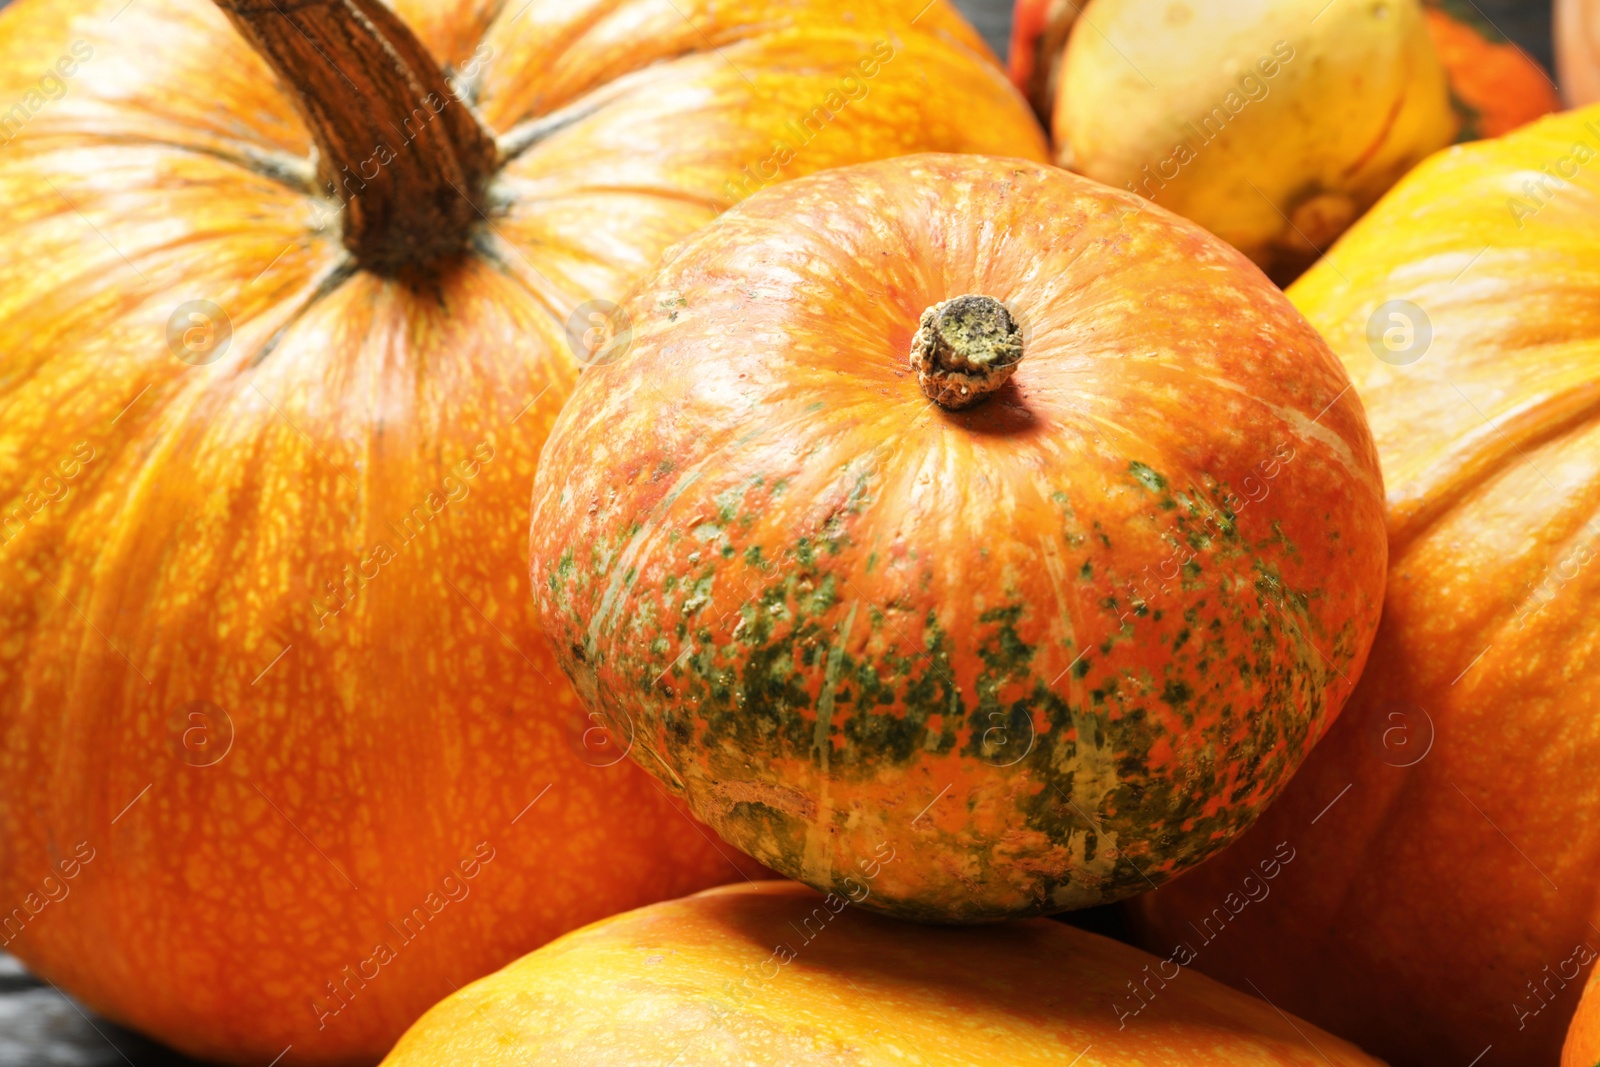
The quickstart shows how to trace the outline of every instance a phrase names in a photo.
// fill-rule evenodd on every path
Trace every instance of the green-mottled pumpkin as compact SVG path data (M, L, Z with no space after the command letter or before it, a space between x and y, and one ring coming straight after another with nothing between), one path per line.
M1124 193L1029 161L926 155L829 172L759 193L685 243L629 300L632 350L585 375L549 440L535 483L531 575L545 630L581 697L632 745L632 754L731 842L788 876L855 899L865 871L875 876L868 907L931 921L976 921L1091 905L1141 891L1222 848L1272 798L1335 716L1362 668L1379 614L1386 558L1379 470L1360 405L1327 346L1253 264L1199 227Z

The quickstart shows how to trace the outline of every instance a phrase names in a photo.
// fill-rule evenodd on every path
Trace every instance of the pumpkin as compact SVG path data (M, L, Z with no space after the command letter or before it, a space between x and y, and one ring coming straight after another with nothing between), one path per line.
M1591 970L1589 980L1583 985L1583 992L1562 1047L1560 1067L1593 1067L1600 1059L1600 991L1600 984L1596 983L1594 976L1595 972Z
M1028 100L1043 123L1049 127L1059 85L1060 68L1069 35L1084 6L1069 0L1016 0L1008 56L1008 72L1013 82Z
M1600 108L1543 119L1504 138L1451 148L1406 178L1288 293L1344 360L1370 415L1388 485L1390 572L1384 620L1364 677L1344 714L1259 826L1229 853L1137 905L1146 945L1155 948L1179 938L1265 844L1288 839L1302 856L1267 901L1240 919L1198 966L1243 988L1248 980L1277 1002L1399 1064L1467 1063L1493 1045L1493 1063L1552 1063L1600 941L1595 900L1600 891L1600 793L1592 770L1600 760L1600 630L1595 620L1600 496L1600 317L1592 297L1600 281Z
M455 1064L631 1067L680 1063L761 1065L842 1064L876 1067L913 1062L931 1067L1083 1065L1177 1067L1203 1062L1221 1067L1379 1067L1350 1045L1167 960L1062 924L1037 919L985 929L921 929L868 914L843 897L820 895L789 881L726 886L607 919L567 936L448 997L414 1025L385 1060L386 1067L442 1067Z
M1419 0L1330 5L1326 0L1286 0L1242 8L1232 0L1095 0L1084 19L1089 31L1070 34L1051 125L1059 161L1084 175L1137 193L1204 226L1241 250L1281 281L1294 277L1416 161L1451 141L1455 128L1445 75L1433 48Z
M1470 0L1426 0L1426 13L1432 38L1450 80L1452 103L1460 119L1458 142L1499 136L1544 115L1561 109L1561 99L1545 68L1502 34Z
M203 1058L260 1063L373 1061L438 996L559 934L608 913L727 880L735 855L620 757L624 744L587 718L540 639L524 577L526 505L536 455L581 366L608 358L627 336L608 308L664 248L769 180L922 147L1045 155L1041 132L972 31L943 1L910 13L889 2L739 4L620 2L229 4L226 12L196 0L20 0L0 15L0 247L0 528L0 908L5 947L91 1008Z
M1563 95L1568 105L1579 106L1600 101L1600 7L1591 0L1554 0L1554 40L1556 64Z
M1428 29L1451 86L1451 102L1458 118L1457 141L1498 136L1560 107L1560 100L1550 76L1538 62L1504 36L1469 0L1423 0ZM1061 64L1070 31L1085 7L1067 0L1016 0L1008 64L1010 76L1048 127L1059 89ZM1586 46L1581 32L1561 28L1562 19L1575 25L1581 22L1584 0L1557 0L1557 45L1571 56L1562 70L1572 102L1588 102L1600 95L1599 90L1581 98L1574 95L1575 80L1584 76L1581 56L1600 51ZM1589 59L1588 68L1600 65Z
M1324 344L1253 265L1199 228L1129 195L1029 161L930 154L850 168L785 184L752 197L686 243L624 304L634 328L629 354L585 375L548 442L534 491L530 570L544 629L585 704L634 742L631 754L727 840L768 866L821 890L847 894L890 851L867 907L914 919L964 923L1085 907L1141 891L1218 850L1271 799L1336 713L1361 668L1380 605L1384 554L1379 477L1359 406Z

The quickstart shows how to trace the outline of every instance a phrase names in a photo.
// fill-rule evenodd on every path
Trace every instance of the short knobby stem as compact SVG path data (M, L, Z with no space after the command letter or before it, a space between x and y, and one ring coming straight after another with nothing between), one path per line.
M990 296L964 295L935 304L924 311L911 346L911 362L925 395L946 409L957 410L973 406L1004 385L1011 376L1024 352L1019 328L1004 305Z
M343 203L343 242L362 267L389 275L411 265L424 265L463 250L480 215L476 201L500 162L493 137L449 86L442 69L407 26L379 0L214 0L293 94L317 147L319 190Z

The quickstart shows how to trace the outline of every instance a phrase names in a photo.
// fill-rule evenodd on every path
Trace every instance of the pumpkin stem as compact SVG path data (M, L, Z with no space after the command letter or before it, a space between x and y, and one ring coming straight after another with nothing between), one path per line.
M343 205L343 242L363 268L390 275L409 265L425 265L463 250L481 213L474 203L500 162L494 139L454 91L437 62L394 12L377 0L214 0L293 94L315 140L320 190Z
M972 407L1005 384L1024 355L1020 330L1004 305L996 299L980 295L964 295L935 304L924 311L911 345L911 363L916 372L918 383L929 398L950 411Z

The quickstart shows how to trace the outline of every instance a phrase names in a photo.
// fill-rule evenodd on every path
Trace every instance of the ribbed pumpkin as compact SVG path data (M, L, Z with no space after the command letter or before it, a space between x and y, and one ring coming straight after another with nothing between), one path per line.
M536 455L585 358L604 359L626 332L604 310L664 248L768 180L925 147L1043 155L1042 134L973 33L945 3L516 2L242 3L225 14L200 0L19 0L0 17L0 295L0 915L6 947L90 1007L204 1057L256 1063L372 1061L438 996L569 929L618 910L729 879L732 855L625 762L579 707L539 637L525 580L527 499Z
M1371 417L1389 491L1390 575L1382 628L1352 704L1259 825L1230 853L1140 903L1153 951L1183 935L1240 876L1253 851L1287 839L1302 855L1268 900L1246 914L1197 966L1245 989L1250 981L1275 1001L1399 1064L1469 1063L1492 1045L1487 1063L1553 1063L1600 938L1600 780L1600 625L1593 611L1600 585L1600 236L1600 107L1543 119L1505 138L1452 148L1417 168L1289 294L1343 358Z
M1063 924L1037 920L978 930L924 930L864 913L841 897L823 897L793 883L765 883L716 889L615 917L575 932L449 997L419 1020L383 1063L388 1067L513 1066L580 1067L845 1065L853 1067L996 1067L1382 1067L1350 1045L1169 961Z
M1429 28L1440 58L1450 79L1452 102L1461 120L1457 141L1500 136L1535 119L1561 109L1561 99L1550 76L1540 64L1502 34L1471 0L1425 0Z
M1091 178L1131 190L1200 224L1240 249L1281 281L1296 276L1399 177L1429 153L1449 143L1455 131L1447 81L1428 34L1419 0L1344 3L1310 0L1241 4L1234 0L1094 0L1068 40L1051 121L1057 161Z
M545 629L585 703L633 740L633 755L739 849L814 887L847 895L886 849L901 857L878 876L868 907L928 921L976 921L1084 907L1141 891L1223 847L1273 796L1335 715L1362 666L1381 600L1384 553L1379 476L1358 402L1321 340L1249 261L1194 225L1120 192L1029 161L929 155L844 169L758 193L685 244L626 304L634 329L631 353L586 375L553 432L535 484L531 571Z

